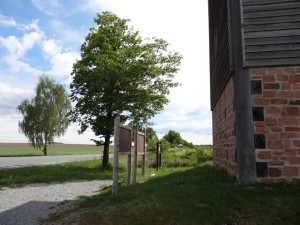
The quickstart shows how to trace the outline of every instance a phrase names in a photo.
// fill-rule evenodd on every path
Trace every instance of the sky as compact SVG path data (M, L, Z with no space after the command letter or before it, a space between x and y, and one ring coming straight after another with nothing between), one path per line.
M94 19L97 13L105 11L111 11L121 18L130 20L129 25L139 32L142 38L156 37L165 39L170 45L170 49L179 52L183 57L180 70L175 76L174 80L182 84L178 87L173 89L168 97L171 102L150 121L154 123L153 128L160 138L170 130L178 131L184 139L195 144L212 144L212 126L210 106L209 73L209 53L207 1L199 0L73 0L0 0L0 143L21 142L28 142L27 138L19 132L18 123L22 119L22 115L17 112L16 108L24 99L32 99L35 95L35 88L38 81L38 77L44 74L52 76L56 82L64 85L67 90L72 79L71 73L73 64L76 59L80 59L80 49L90 28L95 26ZM95 139L93 132L88 129L84 134L78 135L79 128L77 124L71 124L64 136L54 140L58 142L73 144L94 144L89 139Z

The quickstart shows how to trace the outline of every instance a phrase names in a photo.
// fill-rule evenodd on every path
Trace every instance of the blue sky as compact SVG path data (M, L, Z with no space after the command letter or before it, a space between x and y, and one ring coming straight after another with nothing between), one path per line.
M155 124L153 128L160 138L170 130L179 131L184 139L195 144L208 144L212 143L211 133L212 125L211 119L209 89L208 19L207 10L207 1L187 0L72 0L0 0L0 142L27 142L26 137L18 132L18 121L22 119L21 115L17 113L16 108L24 99L31 99L34 95L34 90L39 76L45 74L53 76L56 82L64 84L67 89L72 79L70 75L74 61L80 58L80 47L91 26L95 26L93 19L99 11L110 11L122 18L131 19L130 25L144 38L149 37L163 38L171 44L170 49L180 52L183 57L180 72L175 76L175 80L181 83L180 87L172 90L169 96L170 102L165 109L152 119ZM90 138L95 138L92 131L88 130L84 135L77 135L78 126L72 123L66 135L55 140L65 143L83 143L92 144Z

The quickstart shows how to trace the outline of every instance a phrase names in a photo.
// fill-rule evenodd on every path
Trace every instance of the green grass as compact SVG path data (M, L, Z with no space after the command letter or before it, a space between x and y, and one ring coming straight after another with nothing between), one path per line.
M99 147L97 147L93 145L83 145L53 144L55 145L50 145L48 149L48 155L52 156L59 155L83 155L98 154L102 154L103 146ZM42 156L43 154L42 149L33 148L30 144L0 144L0 157L4 157L25 156Z
M4 187L13 187L18 185L22 185L34 183L41 183L60 182L76 180L103 180L112 179L112 166L106 167L101 167L101 160L89 160L85 161L80 161L58 164L42 166L34 166L30 167L0 170L0 189ZM120 181L125 182L126 174L127 156L121 156L119 161L120 165L119 173Z
M186 159L195 160L194 151L178 150L162 154L166 164L157 171L153 168L147 168L145 176L141 177L141 169L138 170L138 184L125 186L126 174L126 162L127 156L122 156L120 162L121 167L119 175L121 184L117 196L111 196L111 188L105 188L97 195L84 201L81 199L68 202L76 208L52 215L45 223L51 221L52 224L70 224L78 219L81 225L91 224L150 225L228 225L269 225L300 224L300 186L286 184L266 185L258 184L250 186L237 184L234 178L229 176L223 171L213 167L211 162L199 163L194 166L183 166L180 160L184 163ZM112 179L112 167L106 168L101 167L99 159L91 161L68 163L50 166L35 167L0 171L0 187L31 183L76 180ZM175 168L170 162L175 154L179 161ZM67 214L68 221L61 222L66 218Z
M203 163L193 168L189 167L163 168L157 172L153 169L148 169L145 179L147 181L135 185L127 186L121 186L117 196L111 196L111 189L104 189L99 195L78 204L76 208L67 213L69 214L76 213L77 217L79 215L81 225L89 224L100 225L116 224L127 225L195 225L234 224L238 225L255 224L268 225L299 224L300 220L300 187L298 186L285 184L264 186L266 185L258 185L248 186L236 184L235 179L227 175L224 171L214 168L211 163ZM63 219L65 214L57 214L52 216L50 220L54 223ZM156 176L150 177L154 172ZM68 218L71 225L72 219Z
M212 149L208 147L197 147L193 149L172 149L165 151L163 151L161 159L161 163L163 167L192 167L197 165L201 162L205 162L211 160L212 160ZM156 153L151 152L146 156L147 160L146 162L148 167L156 167Z
M104 168L99 165L101 164L100 160L91 160L89 161L80 161L68 163L52 165L42 166L37 166L5 170L0 170L0 187L9 187L19 185L34 183L40 183L59 182L71 180L77 180L82 179L86 180L103 179L111 179L111 168Z

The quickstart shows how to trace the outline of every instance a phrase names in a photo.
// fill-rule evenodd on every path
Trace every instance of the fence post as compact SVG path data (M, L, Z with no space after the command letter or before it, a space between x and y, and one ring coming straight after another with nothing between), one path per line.
M138 158L138 151L137 153L138 145L138 125L136 124L134 128L134 166L133 171L134 169L133 174L133 183L136 183L137 181L137 174Z
M131 175L131 154L132 153L128 154L127 167L127 185L130 185Z
M145 127L144 138L144 151L142 157L142 176L146 175L145 174L145 170L146 158L146 129Z
M157 142L156 151L156 168L158 171L159 167L159 142Z
M161 143L159 143L159 166L161 167L162 158L162 154Z
M118 168L119 160L118 162L119 154L119 145L120 127L120 116L119 114L115 117L114 124L114 153L113 170L113 176L112 193L113 195L117 194L118 190Z

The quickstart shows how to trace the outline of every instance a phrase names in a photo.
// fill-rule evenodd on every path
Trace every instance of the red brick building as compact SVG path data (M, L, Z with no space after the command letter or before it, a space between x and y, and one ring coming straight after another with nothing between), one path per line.
M261 182L265 183L284 182L300 183L300 177L300 2L296 0L208 0L209 4L211 100L211 106L213 117L213 139L214 165L223 168L230 174L237 177L238 181L244 183Z

